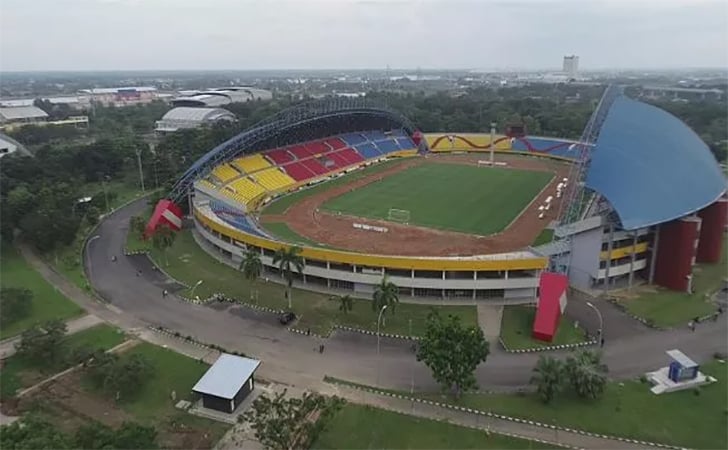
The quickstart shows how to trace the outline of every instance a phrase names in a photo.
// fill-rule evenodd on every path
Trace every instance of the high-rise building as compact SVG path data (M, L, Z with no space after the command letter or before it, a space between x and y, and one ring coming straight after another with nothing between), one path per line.
M576 78L578 71L579 57L575 55L571 55L569 56L564 56L563 61L563 72L570 78Z

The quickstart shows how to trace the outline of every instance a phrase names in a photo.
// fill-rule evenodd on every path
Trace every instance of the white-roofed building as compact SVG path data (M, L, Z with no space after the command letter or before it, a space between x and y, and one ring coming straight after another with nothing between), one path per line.
M272 99L272 92L267 90L250 87L227 87L198 91L192 91L190 90L180 91L180 96L170 102L175 106L186 106L213 107L226 105L232 103L241 103L258 100L265 101Z
M125 87L103 88L81 89L79 93L89 96L92 101L106 105L123 106L133 104L139 104L148 103L158 99L157 87L142 86L144 87Z
M76 109L83 109L89 106L89 96L62 96L60 97L42 97L42 100L50 102L53 105L67 105L71 108ZM24 98L22 99L0 99L0 107L11 107L30 106L34 106L36 98Z
M233 122L237 120L234 114L224 109L220 108L188 107L176 107L166 113L156 124L156 131L160 133L165 133L174 132L180 129L196 128L220 122Z
M39 108L34 106L19 106L15 107L0 107L0 125L26 124L33 123L44 122L49 118L48 114Z
M18 150L18 146L17 141L2 134L0 134L0 158L9 154L13 153Z
M203 407L226 413L232 413L254 389L254 380L253 376L260 364L258 360L222 353L217 360L208 370L192 389L193 392L201 396Z

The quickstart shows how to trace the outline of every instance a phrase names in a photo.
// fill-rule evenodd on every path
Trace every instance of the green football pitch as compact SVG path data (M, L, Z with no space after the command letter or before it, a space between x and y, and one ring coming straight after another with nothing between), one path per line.
M455 164L425 163L390 176L361 188L331 199L322 205L322 209L332 212L367 218L389 220L390 208L409 211L409 224L481 235L488 235L504 230L552 178L553 174L545 172L479 167Z

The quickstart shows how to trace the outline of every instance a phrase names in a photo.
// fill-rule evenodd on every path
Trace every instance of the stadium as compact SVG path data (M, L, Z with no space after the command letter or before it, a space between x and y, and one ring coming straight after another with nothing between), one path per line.
M684 291L690 290L692 267L697 262L718 262L728 211L725 179L709 149L689 127L663 110L625 97L618 87L607 88L579 141L529 136L516 124L501 134L447 133L421 134L407 118L386 107L371 105L363 99L336 98L307 103L279 113L213 149L194 163L177 182L168 198L158 204L146 230L152 232L162 223L179 230L185 208L194 222L194 237L201 247L237 267L245 251L260 252L265 277L281 279L272 255L281 247L298 245L306 263L302 274L295 273L299 287L369 297L384 275L397 285L402 296L447 299L498 299L507 303L534 302L540 290L544 296L543 273L562 273L573 287L589 290L631 285L641 280Z

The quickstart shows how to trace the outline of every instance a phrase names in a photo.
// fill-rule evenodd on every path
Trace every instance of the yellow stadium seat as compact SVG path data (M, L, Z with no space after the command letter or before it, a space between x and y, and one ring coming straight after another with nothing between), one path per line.
M295 183L294 179L281 171L276 167L256 172L253 176L254 179L267 190L272 191L282 189Z
M246 157L238 158L233 161L233 164L244 172L249 174L259 170L271 167L271 164L260 154L254 154Z
M228 187L233 189L237 193L247 200L244 203L253 199L260 195L265 193L265 189L248 178L246 177L242 177L230 183Z
M226 164L221 164L213 169L212 174L224 183L240 175L240 173L230 166Z

